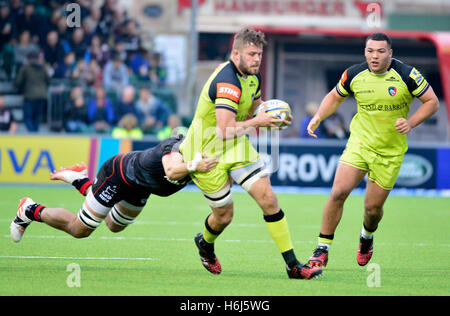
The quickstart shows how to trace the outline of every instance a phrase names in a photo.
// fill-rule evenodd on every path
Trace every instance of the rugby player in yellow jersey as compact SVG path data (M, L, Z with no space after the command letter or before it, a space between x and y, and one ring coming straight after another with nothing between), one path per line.
M318 268L312 268L299 262L295 256L286 217L278 204L277 198L271 186L267 170L258 153L248 140L247 135L258 127L273 127L282 120L276 119L261 110L254 118L247 119L261 103L261 78L259 71L263 49L265 43L264 34L251 29L245 29L235 34L230 60L218 66L206 82L201 92L193 121L179 150L188 159L192 159L197 152L202 152L211 157L215 156L219 158L219 163L215 169L203 174L196 172L191 173L194 182L202 191L213 212L206 218L204 232L196 235L194 239L199 251L202 264L210 273L219 274L222 269L219 261L214 252L214 242L232 220L234 207L230 188L233 180L249 193L261 208L270 234L277 245L286 264L286 270L290 278L311 279L321 274L322 270ZM285 120L286 125L291 123Z
M328 259L328 252L333 240L335 231L342 216L344 203L351 192L363 179L368 174L364 203L364 217L357 254L357 263L362 266L366 265L372 257L373 249L373 235L383 215L383 206L397 178L407 147L406 134L436 112L439 106L439 102L432 88L417 69L392 58L391 40L385 33L375 33L367 36L365 50L366 62L352 66L345 70L335 89L329 92L322 101L319 109L307 128L309 135L316 137L314 132L322 121L337 110L339 105L348 95L353 94L357 102L357 112L350 123L350 136L337 168L331 192L324 208L321 229L318 240L318 246L308 261L311 266L326 266ZM415 96L423 103L415 113L408 118L409 106Z

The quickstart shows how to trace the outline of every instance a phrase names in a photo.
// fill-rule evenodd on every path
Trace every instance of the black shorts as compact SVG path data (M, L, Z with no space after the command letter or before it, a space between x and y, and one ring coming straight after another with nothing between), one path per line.
M124 154L120 154L111 158L104 163L98 173L92 185L91 191L96 200L102 205L110 208L120 201L124 201L137 208L143 208L145 205L150 194L150 191L128 183L123 175L123 170L122 166Z

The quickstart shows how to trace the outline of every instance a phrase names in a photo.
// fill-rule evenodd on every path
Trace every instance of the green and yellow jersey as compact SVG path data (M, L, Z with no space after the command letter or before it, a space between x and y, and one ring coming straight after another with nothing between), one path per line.
M185 139L180 148L184 156L188 159L192 159L196 152L202 152L208 155L221 157L224 159L226 148L234 147L237 143L245 141L248 138L244 135L236 139L232 139L224 141L217 136L216 108L221 108L226 109L236 114L236 121L244 121L246 118L254 100L260 98L261 92L260 88L261 78L260 74L254 75L250 75L245 78L243 78L232 61L228 61L219 65L206 82L200 94L195 114L191 126L190 126ZM252 161L256 157L247 157Z
M394 127L397 118L407 118L410 108L410 104L414 98L422 96L429 88L429 84L416 68L405 64L396 59L392 59L391 65L385 74L375 74L370 71L366 62L352 66L345 70L336 87L337 93L343 97L353 94L357 102L357 112L351 121L349 143L358 144L384 156L394 156L404 154L407 150L406 134L399 134Z
M206 173L192 173L192 177L197 186L205 192L217 192L228 180L228 172L233 169L251 164L259 160L259 155L248 139L246 135L231 139L223 140L217 136L216 109L226 109L236 114L236 121L245 121L254 101L261 97L261 78L260 74L243 77L231 60L219 65L206 82L200 94L195 114L184 141L179 147L185 161L192 160L196 152L203 152L209 157L219 157L219 162L215 169Z

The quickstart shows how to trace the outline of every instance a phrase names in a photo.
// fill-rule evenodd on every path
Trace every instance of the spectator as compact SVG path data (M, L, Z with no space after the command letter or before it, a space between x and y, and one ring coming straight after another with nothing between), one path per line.
M62 45L59 40L58 32L54 30L48 33L46 37L46 41L42 48L44 53L45 61L51 68L56 69L57 66L63 63L64 59L64 53L65 55L64 49Z
M112 133L112 137L117 138L121 138L142 139L143 137L143 133L138 124L138 120L134 114L130 113L128 113L119 120L118 126L113 129Z
M21 67L17 76L15 83L19 90L24 95L23 110L23 120L29 132L37 132L42 118L42 115L45 109L48 88L50 79L46 70L43 64L43 59L39 58L39 54L36 52L31 52L27 57L27 64Z
M105 89L114 91L118 94L120 94L124 87L128 85L129 81L128 69L121 59L119 54L114 53L113 60L109 61L105 66L103 74L103 85Z
M6 132L11 134L15 134L17 130L18 126L18 124L15 119L12 111L5 106L5 99L3 95L0 95L0 132Z
M14 60L17 71L24 64L25 64L28 54L32 52L37 52L39 51L39 47L35 44L31 42L30 32L31 31L25 30L20 34L19 41L14 47Z
M114 13L117 8L118 0L105 0L103 4L100 8L100 18L98 22L97 29L97 33L101 35L101 36L104 41L108 41L111 35L112 30L114 26Z
M303 118L300 124L299 135L300 138L311 138L308 133L307 131L307 127L312 118L317 111L318 107L317 103L313 102L311 102L306 105L305 110L306 114ZM322 128L321 128L316 131L316 135L320 138L324 138L326 137L324 132Z
M136 21L132 19L124 21L121 31L120 35L116 39L116 43L120 42L124 44L124 49L126 53L126 59L128 63L133 54L137 53L141 46L141 39L139 35L139 29Z
M71 38L69 42L69 47L70 51L74 52L76 60L83 58L85 54L88 47L88 45L86 41L85 42L84 30L81 28L75 28L72 34Z
M58 28L57 26L62 17L62 11L60 7L59 6L55 8L54 8L50 17L50 19L47 18L42 21L43 22L39 29L40 31L40 45L45 45L47 36L50 32L55 31L56 31L58 35Z
M11 13L9 4L5 1L1 1L0 4L0 50L2 49L4 45L10 41L13 37L15 26Z
M35 12L35 6L33 2L27 2L24 8L23 13L19 15L17 22L17 28L18 34L20 34L27 30L30 32L31 41L36 44L40 43L39 42L39 35L40 19Z
M84 59L79 59L76 64L75 68L73 70L72 74L72 78L79 81L82 85L86 87L97 86L101 85L101 77L100 68L94 58L88 65Z
M162 86L165 85L166 81L166 71L165 67L162 66L161 59L161 54L159 53L153 53L150 59L150 76L152 83L153 83L158 86Z
M72 133L80 133L85 132L89 130L88 109L83 96L78 96L73 100L71 100L70 104L66 111L64 116L65 120L65 128L67 132Z
M135 101L136 94L135 89L133 86L129 85L124 88L122 93L121 98L117 104L117 117L119 120L124 116L131 113L132 114L139 118L141 117L141 112L140 114L138 110Z
M345 139L349 137L349 133L346 128L344 119L342 115L336 112L326 118L323 122L324 127L326 132L327 138L338 139Z
M169 117L172 111L170 109L164 102L153 94L150 89L146 87L142 87L139 92L139 97L136 106L137 108L143 116L142 121L142 129L147 133L163 128L167 123Z
M159 140L163 140L176 135L177 134L181 134L186 135L187 131L187 129L183 126L182 125L181 120L179 116L175 114L171 114L168 120L168 125L164 127L159 131L158 130L157 136Z
M95 131L102 133L109 133L111 128L115 121L115 117L114 108L112 102L106 96L106 92L101 86L95 90L95 96L90 102L88 106L88 115L89 123L93 125Z
M58 34L59 41L60 41L63 47L65 52L71 51L70 50L70 45L71 33L68 29L67 20L65 16L61 16L58 20L56 24L56 30Z
M96 27L96 21L90 16L87 17L83 19L82 20L82 26L86 43L91 43L92 37L97 34L95 33Z
M89 47L86 50L84 57L87 63L88 63L92 60L96 60L99 65L99 66L103 68L109 59L110 55L109 50L109 48L107 44L103 43L101 37L98 35L94 35L91 39Z
M71 79L76 65L75 55L74 52L67 52L64 57L64 62L57 65L55 69L53 77L59 79Z
M148 50L142 48L137 52L132 54L130 59L129 61L129 65L133 73L136 78L137 79L141 81L149 81L151 80L150 75L150 67L149 54Z

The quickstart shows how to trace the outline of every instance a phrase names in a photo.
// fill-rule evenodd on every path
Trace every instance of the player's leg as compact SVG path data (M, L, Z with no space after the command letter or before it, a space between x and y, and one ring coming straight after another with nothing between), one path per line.
M34 202L31 198L25 198L21 199L18 209L16 217L11 224L10 229L13 241L18 242L22 239L25 230L33 221L45 223L52 227L65 232L76 238L81 238L88 237L101 223L109 209L109 208L101 205L101 209L95 209L89 201L89 194L77 215L64 208L50 208Z
M352 191L363 179L366 173L367 172L343 163L340 163L337 168L333 185L329 196L325 204L323 212L321 228L318 239L318 245L308 261L311 266L327 266L328 255L334 236L335 231L342 217L344 204L347 198Z
M230 183L227 178L226 184L216 193L203 193L212 211L206 218L203 233L198 233L194 239L195 243L199 250L199 254L203 265L208 271L214 274L219 274L221 271L221 266L214 249L215 241L232 220L234 211L234 206L231 191Z
M133 224L136 220L136 218L141 212L144 207L148 197L148 194L146 199L133 199L136 200L140 200L139 204L133 201L129 201L123 200L113 206L111 210L106 217L105 222L107 226L110 231L116 233L121 231L125 229L128 225Z
M360 236L359 245L357 253L357 263L362 266L366 265L372 257L374 240L373 235L377 228L383 216L383 207L386 200L396 181L403 159L403 155L399 156L389 157L378 156L371 164L366 189L364 204L364 218Z
M276 195L271 186L269 174L263 162L260 160L252 164L244 167L233 169L230 173L231 177L249 193L261 208L263 212L263 216L269 232L279 249L286 264L287 273L290 278L303 278L308 279L313 278L321 274L321 269L313 269L299 262L295 255L286 217L279 205Z
M359 265L364 266L370 261L373 253L373 234L378 227L378 224L381 220L383 216L383 206L390 192L390 191L382 188L377 184L369 179L366 186L366 190L364 202L364 215L363 226L360 235L360 240L357 255L357 261Z

